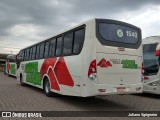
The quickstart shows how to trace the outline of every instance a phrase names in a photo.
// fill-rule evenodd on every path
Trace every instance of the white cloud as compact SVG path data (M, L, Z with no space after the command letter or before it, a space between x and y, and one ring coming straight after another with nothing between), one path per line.
M38 26L30 24L19 24L12 27L13 28L8 29L9 34L14 37L18 37L23 39L22 40L25 38L26 39L35 41L41 39L42 38L39 34L44 31L43 30L40 26Z
M16 54L19 52L19 49L9 48L3 48L3 53L7 53Z
M150 36L160 35L160 29L159 31L160 21L160 5L158 6L148 6L150 5L147 6L142 9L138 11L127 13L125 13L123 17L121 17L122 20L128 22L141 28L142 30L142 37L144 38Z
M1 42L1 45L4 46L4 45L7 47L2 47L1 51L1 53L11 53L11 51L14 53L18 53L20 49L24 48L28 46L32 45L32 44L44 39L47 36L43 36L41 35L44 31L42 27L30 24L20 24L13 26L14 27L8 29L7 31L9 35L10 36L4 36L0 37L0 39L4 41L5 42ZM9 43L11 44L7 45L5 44Z
M79 0L45 0L47 1L41 0L36 1L30 0L16 0L12 1L6 0L0 2L0 44L0 51L6 53L12 51L16 52L19 50L13 48L23 48L33 44L39 41L41 41L60 33L62 31L80 23L92 18L100 18L113 19L123 21L137 26L141 28L142 32L143 38L148 37L146 36L160 35L160 29L159 31L160 23L160 0L136 0L132 1L124 0L99 0L101 1L94 0L90 0L86 2ZM12 45L6 45L2 43L8 43Z

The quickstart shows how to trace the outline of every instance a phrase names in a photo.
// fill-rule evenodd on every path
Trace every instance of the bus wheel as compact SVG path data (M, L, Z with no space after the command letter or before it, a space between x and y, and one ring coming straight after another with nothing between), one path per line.
M25 86L25 83L23 82L23 78L21 74L20 76L20 82L22 86Z
M43 88L46 96L51 97L52 95L52 93L50 87L50 83L48 79L46 78L44 82L44 87Z

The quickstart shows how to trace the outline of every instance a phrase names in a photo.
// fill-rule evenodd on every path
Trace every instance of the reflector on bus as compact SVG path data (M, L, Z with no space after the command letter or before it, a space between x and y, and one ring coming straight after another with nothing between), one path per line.
M157 46L155 55L158 56L160 56L160 44L157 45Z

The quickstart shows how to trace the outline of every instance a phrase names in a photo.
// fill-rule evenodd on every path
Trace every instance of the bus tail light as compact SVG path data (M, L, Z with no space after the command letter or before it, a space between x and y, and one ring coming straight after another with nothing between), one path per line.
M144 75L144 80L149 80L149 77L145 76Z
M142 62L142 74L144 74L144 64Z
M156 54L156 56L160 56L160 44L158 44L156 48L155 56Z
M88 75L89 79L95 81L95 80L97 77L96 72L97 74L96 61L97 60L93 60L90 64L88 72Z
M160 50L156 50L156 51L155 55L158 56L160 56Z

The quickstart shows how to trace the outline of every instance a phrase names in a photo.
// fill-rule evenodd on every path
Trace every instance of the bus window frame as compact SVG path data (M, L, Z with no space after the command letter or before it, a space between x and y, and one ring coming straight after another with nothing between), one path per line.
M56 51L57 38L55 36L53 39L52 37L49 41L49 48L48 58L50 58L55 57ZM54 46L54 53L55 54L51 53L50 54L50 49L51 49L53 48L50 48L53 47L50 43L52 42L50 41L55 41ZM53 51L52 50L52 52L53 52Z
M63 41L62 54L64 56L69 56L73 55L73 50L74 40L74 36L75 32L73 30L68 32L67 31L64 35L63 33ZM66 35L70 35L68 34L72 34L72 41L71 45L72 43L71 49L71 53L64 53L67 51L64 51L64 46L65 48L64 40L65 42L64 38Z
M48 40L46 41L45 42L44 49L44 53L43 58L48 58L49 56L50 45L50 41ZM46 54L46 45L48 42L48 48L47 57Z

